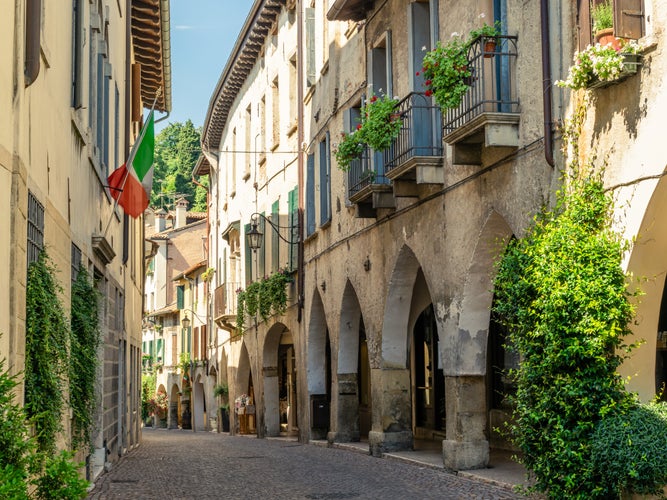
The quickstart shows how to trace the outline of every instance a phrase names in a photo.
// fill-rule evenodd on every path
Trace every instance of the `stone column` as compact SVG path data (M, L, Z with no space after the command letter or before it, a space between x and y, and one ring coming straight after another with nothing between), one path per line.
M408 369L402 368L371 369L371 388L373 405L372 429L369 433L369 443L371 454L375 456L380 456L385 452L405 450L411 450L413 445L411 396L410 391L410 373Z
M333 426L332 431L327 434L327 439L329 443L338 442L357 442L360 440L359 421L359 406L358 383L358 377L357 373L337 374L337 404L333 405L336 412L332 419Z
M265 432L265 436L271 437L280 435L279 395L278 378L278 368L275 366L271 367L266 367L262 368L263 378L263 419ZM257 417L259 417L259 401L255 393ZM262 425L257 425L258 437L264 437L259 435Z
M446 434L447 438L443 443L443 461L445 468L456 471L461 470L485 468L488 464L489 458L489 445L486 434L486 389L485 376L476 375L472 376L449 376L445 378L446 394L446 417L447 425Z

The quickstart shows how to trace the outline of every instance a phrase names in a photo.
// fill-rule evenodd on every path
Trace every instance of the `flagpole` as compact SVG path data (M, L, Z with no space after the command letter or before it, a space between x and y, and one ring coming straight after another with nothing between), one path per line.
M136 154L138 147L145 135L146 131L146 127L142 127L141 134L134 142L127 160L125 164L126 168L126 171L119 189L118 190L122 193L128 177L132 163ZM108 231L116 209L118 205L118 199L120 197L114 197L114 204L108 221L102 236L105 237ZM153 113L158 99L162 92L161 86L157 91L148 116L149 116Z

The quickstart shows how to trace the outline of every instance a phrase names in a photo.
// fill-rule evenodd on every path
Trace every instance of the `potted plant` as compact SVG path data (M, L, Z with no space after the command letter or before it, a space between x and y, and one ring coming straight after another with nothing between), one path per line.
M613 5L611 0L606 0L602 2L595 4L592 9L591 14L593 26L594 41L604 46L611 44L615 50L620 50L620 40L615 37L613 33L613 22L614 20Z
M501 28L500 21L496 21L492 26L484 23L482 27L471 30L469 34L469 45L475 43L478 39L482 38L484 42L484 58L494 57L497 44L497 38L501 33Z
M573 89L592 88L606 85L636 72L641 63L641 53L642 47L635 40L623 45L619 52L609 45L596 44L592 46L588 46L585 50L575 53L574 63L569 69L567 80L556 80L556 85Z

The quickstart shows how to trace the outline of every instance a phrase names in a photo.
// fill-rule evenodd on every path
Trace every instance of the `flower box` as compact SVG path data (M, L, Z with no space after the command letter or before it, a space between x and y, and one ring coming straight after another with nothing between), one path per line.
M613 84L615 84L637 73L637 72L642 65L642 54L620 54L623 58L623 66L618 78L611 80L596 80L588 85L588 89L594 89L603 88Z

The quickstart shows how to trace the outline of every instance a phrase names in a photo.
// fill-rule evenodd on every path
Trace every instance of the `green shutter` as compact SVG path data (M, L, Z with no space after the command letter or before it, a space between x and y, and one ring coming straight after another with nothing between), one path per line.
M179 285L176 290L177 292L177 309L181 310L184 309L184 285Z
M164 360L164 343L163 339L157 339L156 360L156 362L163 362Z
M291 228L289 241L294 242L293 244L289 245L289 266L290 270L296 270L298 265L298 238L299 234L298 225L298 186L289 192L288 201L289 227Z
M280 241L279 236L277 231L273 231L271 241L271 269L274 273L279 269L280 265ZM280 227L279 200L276 200L272 205L271 222L276 225Z

